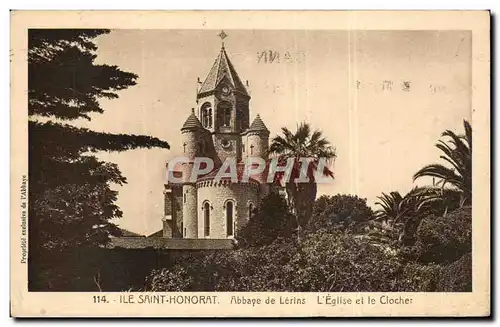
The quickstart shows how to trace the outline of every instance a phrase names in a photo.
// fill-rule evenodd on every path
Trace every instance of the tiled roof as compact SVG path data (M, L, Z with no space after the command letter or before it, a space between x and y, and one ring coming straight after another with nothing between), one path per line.
M260 116L258 113L257 115L252 123L249 128L248 131L264 131L269 132L269 131L260 117Z
M220 52L213 65L207 77L199 90L198 94L200 94L212 91L216 88L223 79L226 79L229 84L231 84L234 89L246 95L249 95L244 85L240 79L234 67L230 61L228 57L224 47L222 47Z
M160 229L160 230L147 236L148 238L153 237L162 237L163 235L163 229Z
M158 237L113 237L107 247L112 248L139 249L144 249L148 248L161 249L184 250L199 250L234 249L234 240L230 239L178 239Z
M137 233L133 232L132 232L128 230L121 228L120 230L122 238L123 237L142 237L144 236Z
M181 129L181 130L188 129L192 129L203 128L202 124L196 116L194 112L194 110L193 108L191 113L183 125Z

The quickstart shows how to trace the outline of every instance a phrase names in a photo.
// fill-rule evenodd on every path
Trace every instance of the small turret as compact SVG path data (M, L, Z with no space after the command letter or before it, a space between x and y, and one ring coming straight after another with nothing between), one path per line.
M192 160L198 155L201 149L200 148L199 141L204 129L201 123L196 116L193 108L191 113L183 125L181 129L182 135L183 135L182 140L182 154Z
M258 113L254 120L248 129L243 133L246 135L245 150L245 157L261 157L267 160L267 153L269 142L269 131L260 117Z
M201 123L194 113L194 109L193 107L190 115L189 115L187 119L183 125L181 129L181 131L190 130L195 130L200 128L202 129L203 127Z
M196 156L198 156L202 150L200 144L204 130L203 126L195 114L194 109L192 109L191 113L183 125L181 129L183 137L183 155L189 158L191 162L182 164L182 175L183 181L182 192L183 214L183 225L182 238L197 238L197 215L196 211L197 205L197 194L195 184L189 182L191 173L193 166L192 162Z
M255 132L260 134L269 136L269 131L260 117L260 116L261 115L257 114L254 120L250 126L248 130L248 132Z

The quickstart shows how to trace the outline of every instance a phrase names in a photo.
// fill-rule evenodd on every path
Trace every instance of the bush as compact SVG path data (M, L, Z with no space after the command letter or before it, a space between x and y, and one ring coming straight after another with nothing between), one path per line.
M351 228L360 223L370 220L373 216L373 212L371 208L367 206L365 199L350 195L337 195L333 196L320 196L315 202L313 209L313 216L309 223L308 230L311 231L316 231L320 229L324 229L328 232L334 232L338 227L347 228Z
M408 263L404 268L400 276L398 276L398 291L407 292L435 292L437 289L437 284L440 278L441 270L441 266L435 264L431 264L425 265L418 263Z
M334 234L324 233L313 233L305 240L301 248L300 254L302 260L293 259L303 264L294 264L295 291L338 292L389 291L394 289L394 281L400 269L400 263L398 257L383 247L373 245L370 241L347 234L338 233Z
M165 268L152 271L146 281L151 291L257 291L292 290L293 281L291 279L293 275L287 273L284 267L296 250L294 243L278 240L274 243L266 246L235 250L193 254L179 258L174 266L169 269Z
M408 263L405 267L398 279L398 291L411 292L468 292L472 291L472 258L470 252L453 263L446 265L438 265L434 263L425 264L417 263Z
M417 260L424 263L434 262L437 263L451 263L466 254L471 252L472 231L471 220L471 207L456 210L441 217L430 215L424 218L420 223L417 230L416 242L412 252Z
M240 247L250 247L261 246L270 244L279 237L286 238L290 238L297 225L295 218L289 211L285 198L276 192L272 192L262 199L258 208L250 219L248 223L239 230L237 234L237 242Z
M442 268L441 278L440 278L437 286L437 290L443 292L472 292L472 257L471 253L467 253L458 260Z
M290 236L292 217L288 212L283 198L274 196L263 201L261 209L250 221L239 238L248 246L234 250L187 254L177 259L171 267L153 271L147 279L147 289L154 291L248 291L260 292L269 291L294 292L383 292L394 291L417 292L452 291L470 291L472 287L471 242L471 208L457 209L443 217L432 215L425 217L418 226L415 247L403 247L392 241L392 237L397 231L370 219L372 212L364 200L353 196L320 197L314 205L315 214L306 234L300 240Z
M153 291L285 291L291 292L302 291L317 292L340 291L392 291L396 285L395 280L401 267L398 257L380 248L350 235L340 234L315 233L307 236L300 244L293 240L279 239L269 245L232 251L216 252L211 254L185 257L178 261L173 268L153 271L148 280L149 288Z

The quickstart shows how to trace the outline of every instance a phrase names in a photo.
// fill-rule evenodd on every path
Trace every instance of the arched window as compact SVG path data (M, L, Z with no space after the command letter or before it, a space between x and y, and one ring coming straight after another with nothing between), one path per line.
M208 128L212 127L212 108L210 103L208 102L207 102L203 104L201 108L201 120L203 127Z
M254 207L253 203L250 203L248 209L248 215L249 219L252 218L253 214Z
M231 109L229 108L225 108L224 115L223 126L230 126L231 116Z
M253 203L250 202L249 206L248 204L248 219L252 218L253 214Z
M209 202L205 202L204 207L203 205L204 215L204 233L205 237L209 236L210 234L210 206Z
M226 204L226 220L227 232L227 236L233 236L234 234L233 226L234 224L234 205L232 201L228 201Z
M219 118L220 126L225 127L229 127L231 123L231 112L232 108L230 103L228 102L221 102L218 106L218 116Z

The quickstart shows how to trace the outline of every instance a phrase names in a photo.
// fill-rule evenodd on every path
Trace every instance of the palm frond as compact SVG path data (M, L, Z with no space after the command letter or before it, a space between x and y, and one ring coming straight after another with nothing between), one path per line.
M439 157L452 167L451 169L440 164L434 164L425 166L415 173L413 177L414 181L419 178L425 176L439 178L438 182L443 189L447 183L460 190L465 198L470 201L472 189L472 127L465 119L463 122L465 133L464 135L459 135L452 131L447 130L442 133L442 137L449 139L447 141L439 140L436 146L443 154Z

